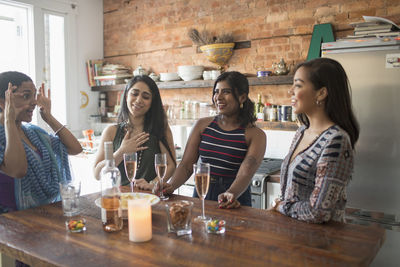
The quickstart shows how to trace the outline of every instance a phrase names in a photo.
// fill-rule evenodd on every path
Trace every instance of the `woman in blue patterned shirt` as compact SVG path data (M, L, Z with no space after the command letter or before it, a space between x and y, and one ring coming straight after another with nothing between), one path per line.
M249 86L247 78L239 72L225 72L218 77L214 85L212 100L218 111L217 117L208 117L199 119L193 129L187 142L183 158L176 170L171 181L166 186L166 193L171 193L188 179L193 171L192 165L197 162L200 156L201 162L210 164L210 185L206 199L218 201L220 208L236 208L242 205L251 206L251 198L249 184L263 158L266 144L266 138L264 132L255 126L254 103L248 98ZM194 197L198 196L195 190Z
M320 223L332 220L344 222L344 216L346 201L346 186L351 179L353 168L353 150L359 135L359 126L352 109L349 84L347 76L343 68L337 61L326 58L318 58L299 65L295 73L293 86L289 91L291 98L291 104L302 125L297 130L288 154L282 163L281 174L281 197L275 201L274 209L283 214L299 220L315 223Z
M49 203L59 199L59 182L71 179L68 161L68 154L77 154L83 151L79 143L69 130L51 115L50 89L46 98L43 86L41 86L38 93L30 77L20 72L11 71L0 73L0 207L4 212L25 209ZM41 118L55 131L55 135L49 134L41 128L30 123L36 106L40 108Z

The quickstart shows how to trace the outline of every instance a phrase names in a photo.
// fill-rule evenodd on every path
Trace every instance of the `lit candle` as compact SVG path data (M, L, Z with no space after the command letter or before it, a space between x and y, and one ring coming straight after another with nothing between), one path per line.
M129 235L129 240L133 242L142 242L149 241L152 237L152 227L151 210L151 206L149 201L145 199L139 199L135 200L128 200L128 213Z

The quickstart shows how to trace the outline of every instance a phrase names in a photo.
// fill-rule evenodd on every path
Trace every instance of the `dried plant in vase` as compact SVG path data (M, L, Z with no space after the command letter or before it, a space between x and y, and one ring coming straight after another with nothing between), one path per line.
M233 38L232 34L224 33L220 35L215 37L211 35L208 31L204 30L200 32L192 27L188 32L188 37L192 40L194 44L200 46L200 50L204 53L209 61L217 64L220 70L223 70L223 68L226 64L232 55L234 45Z

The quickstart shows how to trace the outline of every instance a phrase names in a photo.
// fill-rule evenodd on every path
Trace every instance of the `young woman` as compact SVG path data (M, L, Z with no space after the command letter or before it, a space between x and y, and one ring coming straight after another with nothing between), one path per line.
M263 158L266 145L266 137L263 131L255 126L254 103L248 98L249 86L247 78L239 72L225 72L217 78L213 90L212 100L218 111L217 117L208 117L199 119L195 125L188 140L182 160L175 172L172 179L166 186L165 193L171 193L188 179L193 171L193 164L197 162L200 156L201 162L210 163L210 185L206 199L218 201L220 208L235 208L241 205L251 206L251 198L249 184ZM194 189L194 196L197 197L197 193Z
M118 167L121 173L121 185L128 185L129 181L126 176L123 159L123 154L128 153L137 152L138 157L137 162L137 169L135 186L145 190L151 190L157 180L154 163L154 157L156 153L167 153L167 173L165 177L167 180L175 170L176 160L172 133L168 125L167 118L164 111L158 87L150 77L144 75L142 76L136 76L128 82L124 91L121 101L121 108L118 119L118 124L110 126L103 131L101 141L95 162L94 172L97 179L100 179L99 175L101 170L105 166L104 155L104 142L113 141L115 163Z
M79 143L69 130L52 116L51 112L50 89L46 98L44 86L41 86L38 93L30 77L20 72L9 71L0 73L0 190L0 213L10 211L30 208L60 200L59 183L71 179L68 158L68 154L73 155L80 153L82 149ZM34 109L38 104L42 119L54 130L55 134L49 134L39 127L29 123L32 119Z
M351 179L353 168L353 150L359 135L359 127L352 110L350 91L347 76L342 66L334 60L326 58L318 58L299 65L295 73L293 86L289 91L291 98L291 103L302 125L296 133L288 154L282 163L281 174L281 198L276 200L274 209L283 214L299 220L316 223L321 223L331 220L344 222L346 198L345 187Z

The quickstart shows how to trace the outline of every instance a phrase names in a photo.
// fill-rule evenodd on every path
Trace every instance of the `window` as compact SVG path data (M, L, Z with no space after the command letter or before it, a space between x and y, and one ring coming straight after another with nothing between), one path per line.
M0 29L2 41L0 43L0 72L10 70L15 70L28 74L38 87L44 81L47 88L51 88L52 114L63 124L70 124L67 116L72 97L66 95L66 88L73 86L76 79L76 75L75 68L69 68L69 66L75 66L75 56L76 51L73 43L75 36L75 18L77 6L70 1L36 0L0 0ZM33 122L41 127L50 131L49 127L38 115L38 108L35 112Z
M65 70L65 54L64 21L64 16L46 13L44 14L45 52L45 56L44 81L48 89L49 86L51 90L52 112L53 116L59 120L62 124L66 124L67 119L66 114L66 93Z
M2 41L0 43L0 72L11 70L19 71L30 75L34 75L34 69L33 64L34 60L33 53L33 46L32 29L28 26L31 19L32 10L29 6L16 4L12 4L8 2L0 1L0 29Z

